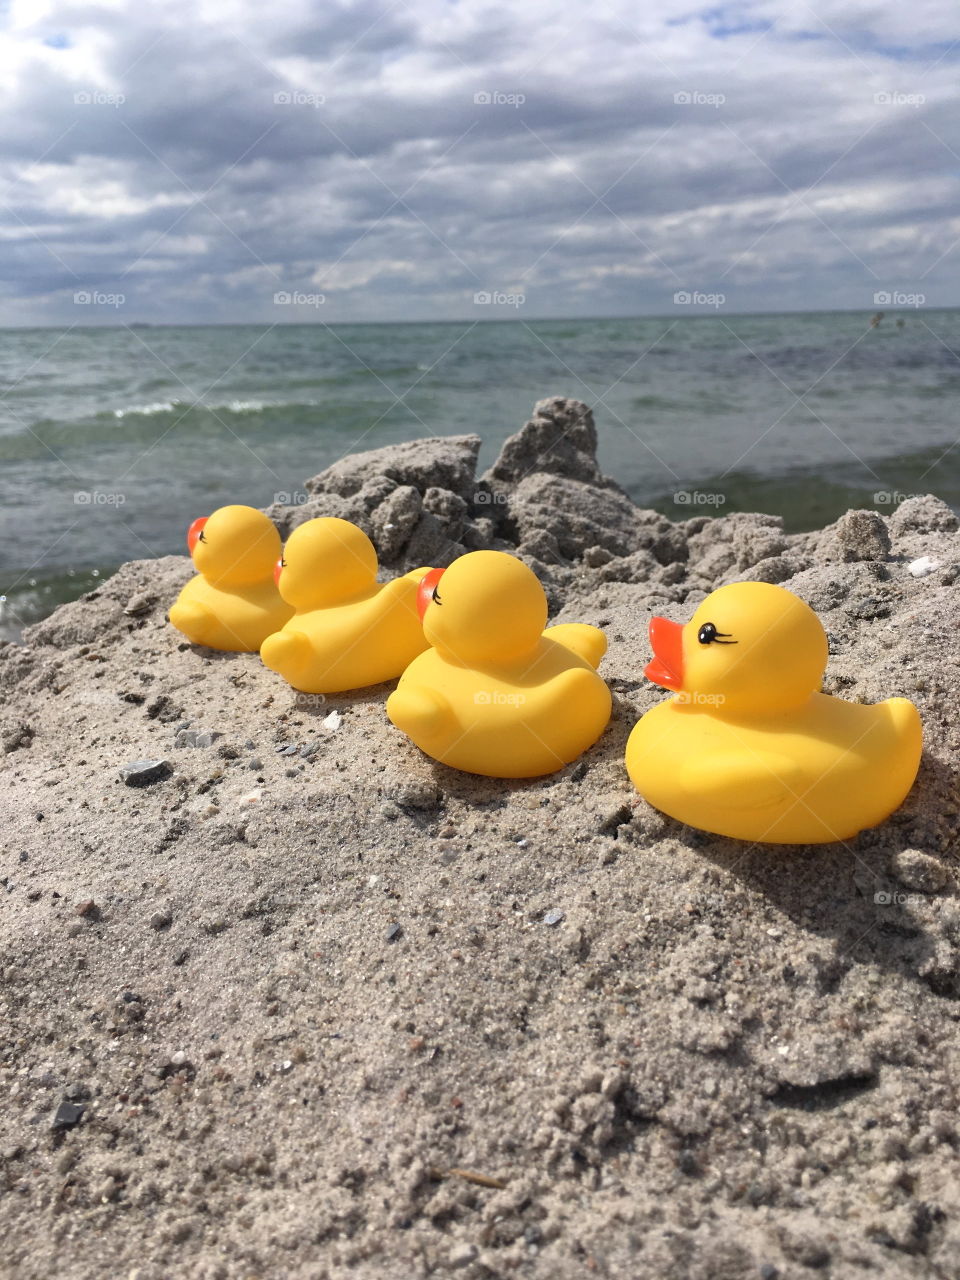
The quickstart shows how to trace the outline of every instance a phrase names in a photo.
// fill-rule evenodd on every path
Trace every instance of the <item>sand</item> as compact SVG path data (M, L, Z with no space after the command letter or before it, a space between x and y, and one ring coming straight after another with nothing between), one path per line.
M603 626L616 711L599 745L552 778L520 783L483 780L431 764L385 720L386 686L325 700L297 695L253 655L224 655L186 644L164 615L191 570L186 556L137 562L0 650L0 889L2 893L0 1152L4 1277L339 1280L343 1277L655 1277L956 1276L959 1250L957 1101L960 910L957 903L960 639L958 519L935 497L911 497L887 516L853 512L820 533L786 536L774 517L741 515L674 523L638 508L596 469L594 424L585 405L545 400L486 476L476 478L477 437L423 440L348 459L308 483L306 504L270 511L284 531L316 513L348 514L375 536L388 574L488 545L519 551L544 579L555 617ZM643 680L650 612L684 620L710 588L741 577L781 582L817 608L831 636L827 690L854 701L908 695L925 718L925 755L917 785L899 814L849 843L809 848L746 845L685 828L653 811L632 791L621 760L629 728L664 695ZM156 761L151 781L128 786L119 771L137 760Z

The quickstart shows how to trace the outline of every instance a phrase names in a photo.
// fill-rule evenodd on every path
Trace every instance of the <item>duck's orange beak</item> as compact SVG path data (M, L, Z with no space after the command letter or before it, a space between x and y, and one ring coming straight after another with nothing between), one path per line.
M275 583L279 589L279 585L281 573L284 566L282 557L276 561L273 570L273 575Z
M187 535L187 543L191 556L209 517L199 517L193 521L188 530Z
M678 691L683 687L682 625L660 617L652 617L649 626L649 636L654 658L644 669L645 676L652 682L662 687Z
M427 573L420 581L417 594L417 608L419 617L422 624L427 609L432 600L434 592L444 572L444 568L436 568Z

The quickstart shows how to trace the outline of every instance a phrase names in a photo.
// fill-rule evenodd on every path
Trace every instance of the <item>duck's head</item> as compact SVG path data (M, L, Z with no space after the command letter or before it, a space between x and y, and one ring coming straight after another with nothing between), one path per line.
M224 588L234 588L248 586L269 577L281 547L280 535L271 520L262 512L244 505L228 505L220 508L208 517L200 517L191 524L187 536L188 546L196 569L210 582Z
M284 546L282 560L276 565L276 579L281 597L289 604L302 611L334 605L370 589L376 582L378 559L373 543L360 528L348 521L333 517L321 517L306 521L293 531Z
M446 656L465 666L484 666L517 660L534 648L546 624L548 609L542 586L534 573L517 557L498 551L476 551L458 558L447 569L431 571L422 582L419 605L426 640Z
M656 616L650 623L649 632L654 658L644 670L650 681L679 693L706 709L712 706L725 711L751 713L781 710L800 704L820 688L828 654L827 636L816 614L798 597L778 585L747 581L721 587L705 599L685 626Z

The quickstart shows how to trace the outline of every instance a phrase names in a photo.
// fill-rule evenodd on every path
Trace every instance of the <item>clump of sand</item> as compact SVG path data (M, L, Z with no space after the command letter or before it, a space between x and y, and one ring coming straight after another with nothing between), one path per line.
M486 475L476 476L477 437L419 441L350 458L310 481L305 506L270 511L284 532L313 514L345 514L372 533L388 573L488 545L518 551L543 577L557 618L603 626L616 711L599 745L552 778L516 783L479 779L432 764L388 724L382 687L328 700L296 694L252 655L220 654L186 644L163 615L191 570L186 557L134 563L0 650L0 887L3 893L0 1184L4 1192L4 1273L13 1276L330 1280L346 1277L768 1277L952 1274L959 1246L955 1061L958 1050L957 751L960 740L960 535L954 513L933 497L905 501L889 518L855 511L818 533L789 536L772 516L697 517L679 525L639 508L596 468L594 421L581 403L545 400ZM621 758L634 721L663 695L642 678L650 612L681 618L715 585L751 577L785 584L819 611L832 642L826 689L848 699L913 698L925 719L925 758L914 793L888 823L846 844L811 848L750 847L682 827L653 811L632 792ZM163 761L141 786L121 781L120 769L136 760Z

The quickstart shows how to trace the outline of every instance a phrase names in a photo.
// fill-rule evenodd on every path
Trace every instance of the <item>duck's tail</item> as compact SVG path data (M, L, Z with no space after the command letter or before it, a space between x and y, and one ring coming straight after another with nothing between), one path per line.
M543 634L544 638L558 642L584 660L595 670L606 651L607 643L605 634L598 628L588 624L577 623L557 624L545 630Z

